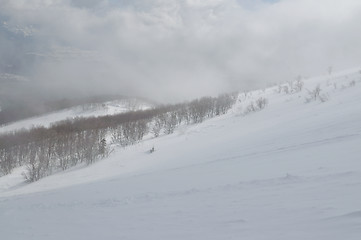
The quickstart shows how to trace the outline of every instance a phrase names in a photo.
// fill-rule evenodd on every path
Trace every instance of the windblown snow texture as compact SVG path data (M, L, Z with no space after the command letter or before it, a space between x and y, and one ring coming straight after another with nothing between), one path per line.
M295 94L278 93L279 86L246 94L240 94L238 103L227 115L208 120L201 124L178 128L174 134L146 140L137 145L123 149L117 148L109 158L85 168L75 169L45 178L35 183L25 184L21 176L22 169L18 169L11 174L0 178L0 219L1 239L11 240L110 239L242 239L253 240L276 239L359 240L361 235L361 87L360 73L356 70L333 75L305 80L304 90ZM247 105L261 96L268 99L268 106L261 111L244 114ZM319 84L325 101L317 100L306 103L306 97ZM155 152L149 155L149 149L155 146Z

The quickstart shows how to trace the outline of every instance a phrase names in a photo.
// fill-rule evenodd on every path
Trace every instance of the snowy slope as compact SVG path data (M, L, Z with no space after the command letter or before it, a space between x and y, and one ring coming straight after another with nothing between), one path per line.
M0 219L1 237L5 239L202 239L288 239L336 239L360 239L361 233L361 83L361 75L357 69L334 75L305 80L305 88L311 91L319 84L328 101L322 102L318 100L304 103L309 94L306 90L293 94L278 93L276 87L240 96L240 100L229 114L209 120L201 124L180 128L174 134L144 141L137 145L123 149L118 149L107 159L85 168L75 169L45 178L33 184L24 184L21 178L21 168L8 176L0 178ZM262 111L245 114L247 105L261 96L267 98L270 104ZM156 150L152 155L147 152L153 145Z
M70 108L59 111L54 112L40 116L38 116L19 121L5 125L0 125L0 133L2 133L21 129L23 128L28 129L33 127L42 126L49 127L53 123L63 120L70 119L78 117L86 117L97 116L112 115L121 113L129 111L142 110L152 108L151 104L135 99L126 99L122 100L118 100L106 102L102 104L83 105Z

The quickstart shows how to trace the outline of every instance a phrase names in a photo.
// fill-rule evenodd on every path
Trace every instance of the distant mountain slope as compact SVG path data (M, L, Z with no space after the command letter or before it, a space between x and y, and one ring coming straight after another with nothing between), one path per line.
M5 125L0 125L0 133L2 133L17 130L24 128L28 129L34 127L39 126L43 126L47 127L51 124L63 120L70 119L78 117L86 117L97 116L112 115L129 111L149 109L153 105L142 100L134 99L136 98L130 99L115 100L102 103L86 104L73 107L39 116L34 117L22 120L12 123Z
M0 216L1 236L5 239L26 239L30 240L63 239L189 239L193 240L243 239L262 240L266 239L289 240L319 239L326 240L359 240L361 233L361 160L361 76L359 69L336 74L303 80L301 86L294 82L284 83L271 88L239 94L238 102L228 114L191 126L181 126L173 134L154 138L150 136L139 144L123 148L115 147L110 157L85 168L73 169L50 176L31 184L25 184L21 176L23 169L19 168L11 174L0 178ZM268 105L262 109L257 108L260 99L267 99ZM154 146L155 152L149 152Z

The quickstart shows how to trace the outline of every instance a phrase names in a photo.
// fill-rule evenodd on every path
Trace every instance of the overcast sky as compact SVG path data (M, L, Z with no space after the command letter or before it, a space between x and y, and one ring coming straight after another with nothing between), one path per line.
M293 79L299 75L306 76L325 74L329 66L333 66L335 71L361 66L361 0L355 0L172 0L0 0L0 76L25 79L44 92L56 95L117 93L151 98L161 101L175 101L223 92L261 87L273 82L278 82Z

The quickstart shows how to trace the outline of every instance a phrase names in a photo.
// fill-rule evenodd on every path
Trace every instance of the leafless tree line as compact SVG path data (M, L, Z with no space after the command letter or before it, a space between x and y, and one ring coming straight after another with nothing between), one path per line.
M65 170L79 164L91 164L105 157L109 154L109 145L113 143L125 146L135 144L142 140L147 134L151 134L155 137L165 134L172 134L178 125L185 124L199 123L209 118L226 113L236 101L237 94L224 94L217 97L206 97L181 104L160 106L152 109L130 112L109 116L69 119L54 124L48 128L40 127L27 130L22 130L0 135L0 176L11 173L12 169L19 166L26 166L26 172L24 172L24 176L28 181L32 182L58 171Z

